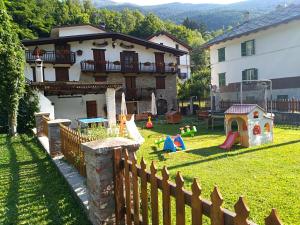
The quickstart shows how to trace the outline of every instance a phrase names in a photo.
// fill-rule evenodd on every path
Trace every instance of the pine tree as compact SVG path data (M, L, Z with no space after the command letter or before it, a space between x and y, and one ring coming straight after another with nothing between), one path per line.
M11 18L8 16L3 0L0 0L0 65L0 113L5 114L8 118L9 133L16 136L17 120L19 101L22 96L24 92L24 85L25 81L24 72L24 65L25 61L24 56L24 52L16 31L16 28L12 25Z

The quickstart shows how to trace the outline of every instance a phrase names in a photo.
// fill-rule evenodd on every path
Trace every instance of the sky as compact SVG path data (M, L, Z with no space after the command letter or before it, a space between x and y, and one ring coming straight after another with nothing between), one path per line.
M140 5L152 5L163 4L172 2L189 3L199 4L200 3L212 3L227 4L231 3L240 2L244 0L112 0L119 3L123 3L125 2Z

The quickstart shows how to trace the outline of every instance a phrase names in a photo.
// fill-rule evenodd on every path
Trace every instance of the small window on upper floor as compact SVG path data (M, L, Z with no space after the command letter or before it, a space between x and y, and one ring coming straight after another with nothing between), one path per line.
M251 68L253 69L247 69L243 71L242 72L242 80L258 80L258 70L255 68Z
M221 62L225 61L225 47L223 48L218 49L218 61Z
M163 76L157 76L156 79L156 89L165 89L165 77Z
M255 55L255 40L251 40L241 43L241 55L244 56L248 56Z
M177 43L175 47L177 48L175 49L179 49L179 45Z
M219 78L219 87L225 86L226 84L226 74L224 73L220 73L218 74Z

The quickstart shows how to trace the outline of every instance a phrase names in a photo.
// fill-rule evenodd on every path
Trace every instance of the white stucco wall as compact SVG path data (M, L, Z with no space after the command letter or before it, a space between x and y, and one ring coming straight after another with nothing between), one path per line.
M81 26L67 27L58 28L59 32L59 37L68 36L78 35L89 34L101 33L105 33L106 32L102 30L92 26L86 25L85 26Z
M168 37L169 36L164 35L160 34L162 35L155 36L148 40L159 44L162 43L167 46L174 48L176 48L177 43L179 48L179 49L185 51L189 52L189 49ZM190 55L189 53L180 57L180 65L179 67L182 73L187 73L188 79L190 76L190 72L191 74L190 67Z
M226 73L226 84L230 83L239 82L242 80L242 71L251 68L258 68L258 79L265 79L300 76L300 65L299 61L300 47L300 21L294 21L287 24L283 24L277 27L255 33L212 46L210 49L211 71L212 76L211 81L213 85L219 85L218 76L219 73ZM241 43L248 40L252 40L255 39L255 55L251 56L241 56ZM218 49L224 47L225 47L225 62L218 62Z
M52 104L51 100L44 96L44 94L42 92L38 91L37 94L39 101L39 111L41 112L45 112L50 113L49 117L52 119L56 118L55 117L55 113L54 106Z

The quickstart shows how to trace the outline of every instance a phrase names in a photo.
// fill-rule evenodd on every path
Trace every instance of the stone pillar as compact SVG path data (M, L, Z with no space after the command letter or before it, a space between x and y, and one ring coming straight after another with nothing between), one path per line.
M60 124L62 124L66 126L70 126L71 122L71 120L67 119L56 119L48 122L48 131L49 147L50 155L53 156L54 156L61 152L61 143L60 128Z
M36 58L35 64L36 78L36 82L41 82L45 81L42 79L44 78L43 75L43 62L42 60L38 58L37 60Z
M113 152L115 148L120 147L123 149L127 149L132 158L133 153L138 150L139 144L132 140L124 138L108 138L107 139L94 141L82 144L81 148L85 153L85 159L87 175L87 187L89 195L89 217L91 221L94 225L111 224L115 224L115 202L114 197L113 156Z
M106 97L107 113L108 123L109 127L112 127L116 125L116 110L115 93L115 89L113 88L107 88L106 93Z
M39 137L43 136L43 121L42 117L44 116L49 117L50 113L42 112L37 113L33 114L35 115L36 129L37 133L37 137Z

